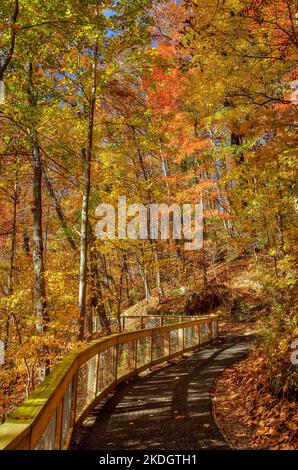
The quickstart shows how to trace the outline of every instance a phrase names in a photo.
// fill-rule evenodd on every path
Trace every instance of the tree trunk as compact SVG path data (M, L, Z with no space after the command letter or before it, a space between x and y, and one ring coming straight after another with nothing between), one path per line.
M159 303L165 296L164 291L162 286L160 273L159 264L158 252L157 249L156 244L152 243L153 252L154 256L155 266L156 282L157 292L158 290Z
M121 274L120 278L118 295L117 304L117 317L119 332L121 332L121 306L122 302L123 286L123 281L125 276L126 262L125 255L123 258L123 262L121 270Z
M19 193L18 172L17 168L15 176L14 190L13 199L13 214L12 227L11 246L10 267L9 271L8 284L8 295L11 295L13 292L13 279L15 268L15 264L16 242L16 229L17 209L17 205L19 201Z
M30 136L31 142L32 157L33 179L32 181L33 185L32 191L33 195L32 207L33 225L33 257L34 279L35 307L35 323L37 333L43 333L45 330L45 325L48 319L47 311L46 294L44 274L43 244L42 227L42 168L41 157L37 132L33 125ZM36 106L36 99L34 95L33 82L33 67L31 62L29 65L29 86L28 88L29 102L32 108L33 115L34 115Z
M88 126L87 151L84 149L82 150L83 164L83 195L81 217L81 228L80 251L80 269L79 292L79 339L83 341L85 332L86 305L87 289L87 273L88 251L88 225L89 219L88 215L89 209L90 187L91 171L91 162L93 142L93 134L94 118L96 102L96 96L97 80L96 73L98 49L98 43L96 42L94 53L94 61L92 65L92 85L91 96L89 106Z
M81 228L80 251L80 271L79 294L79 308L80 312L79 327L79 339L84 340L85 330L86 304L87 282L88 242L88 213L89 207L90 185L90 162L88 162L86 153L84 148L81 154L84 160L83 192L83 196L81 216Z
M69 230L68 224L64 213L59 200L54 190L53 186L49 177L43 165L43 174L48 191L49 194L51 198L59 220L62 228L66 236L68 242L71 248L75 251L77 250L77 246L75 241L72 236Z
M30 255L30 240L28 235L26 231L23 234L23 243L22 248L24 252L28 255Z
M18 172L18 168L15 175L14 192L12 199L13 199L13 216L12 225L11 244L11 248L10 263L8 279L7 288L7 294L8 296L12 295L13 291L14 276L15 268L16 241L16 235L17 205L19 201L19 193ZM8 344L9 340L10 330L10 320L11 312L8 312L7 317L5 323L5 332L4 349L7 349Z
M32 207L33 221L33 256L34 278L35 305L36 323L36 331L39 333L43 333L46 328L46 323L48 320L45 283L44 274L45 274L44 269L42 227L42 178L41 161L37 133L33 130L32 137L32 155L33 177L33 203Z
M98 267L99 259L98 253L95 248L91 250L90 263L90 269L92 282L91 301L90 300L91 305L94 309L99 319L101 325L107 335L111 334L111 330L108 318L107 317L103 298L101 282L100 281L100 275Z
M41 156L37 131L35 127L36 123L34 123L37 103L33 81L33 66L31 62L29 64L28 89L28 97L33 117L33 124L30 130L30 138L32 157L33 178L31 183L33 184L32 191L33 198L32 205L33 227L33 257L34 279L35 311L35 328L37 333L41 334L45 332L47 327L48 319L45 282L44 257L44 253L42 227L42 169ZM47 361L40 363L39 374L39 380L42 381L49 371Z

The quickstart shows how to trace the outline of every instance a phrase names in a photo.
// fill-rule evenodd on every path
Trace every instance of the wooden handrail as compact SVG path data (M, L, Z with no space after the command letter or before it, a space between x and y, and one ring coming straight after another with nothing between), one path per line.
M67 449L70 443L74 433L91 410L95 406L109 393L114 390L119 383L123 382L156 364L169 360L174 357L195 349L217 337L218 333L218 316L210 315L187 321L153 328L115 334L92 342L83 347L68 354L61 362L24 402L12 413L7 421L0 426L0 449Z
M122 315L120 318L120 324L122 331L129 331L138 329L142 329L146 328L146 324L150 323L150 328L157 326L161 326L174 323L179 323L191 319L200 318L200 316L192 317L184 315L177 315L166 314L162 315ZM104 325L101 325L100 319L96 316L93 320L93 324L92 328L94 333L104 329ZM118 318L115 316L109 316L107 317L110 327L118 327ZM157 323L155 325L151 325L152 321Z

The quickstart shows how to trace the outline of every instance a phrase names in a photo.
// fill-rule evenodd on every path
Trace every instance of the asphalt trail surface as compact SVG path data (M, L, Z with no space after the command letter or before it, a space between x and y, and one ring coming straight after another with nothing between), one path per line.
M89 450L188 450L211 449L228 449L228 445L218 429L212 415L210 394L215 379L223 370L246 355L250 346L251 338L244 336L226 336L218 339L214 344L204 347L189 357L177 363L163 368L124 386L103 405L92 412L91 417L91 424L84 432L84 437L78 448Z

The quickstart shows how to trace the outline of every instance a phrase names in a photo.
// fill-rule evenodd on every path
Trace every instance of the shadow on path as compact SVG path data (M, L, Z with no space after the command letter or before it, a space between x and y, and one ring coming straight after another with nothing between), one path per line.
M150 374L128 385L124 385L117 393L102 406L95 409L92 415L94 422L92 426L85 431L85 436L78 448L90 450L173 450L218 449L228 449L228 445L223 438L212 417L210 394L215 378L227 367L245 355L249 350L251 338L243 336L227 336L218 340L215 344L203 348L188 358Z

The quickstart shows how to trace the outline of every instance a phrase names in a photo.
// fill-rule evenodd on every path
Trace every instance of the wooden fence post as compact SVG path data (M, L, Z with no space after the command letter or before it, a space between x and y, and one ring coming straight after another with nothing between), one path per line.
M200 344L200 324L199 324L194 327L195 329L195 335L196 343L196 347L199 348Z
M118 342L118 338L117 337L117 341L114 347L115 363L115 382L117 382L118 374L118 349L119 345Z
M164 348L165 356L169 356L170 354L170 333L168 332L165 333L164 344Z
M61 448L61 443L62 427L62 423L63 403L63 399L62 399L59 404L57 408L56 415L56 427L55 432L56 430L55 437L55 449L60 450Z
M73 382L71 398L71 402L72 404L71 409L71 413L70 428L73 429L75 428L76 416L77 400L77 396L78 376L78 370L77 370L73 378Z
M135 343L134 350L134 370L138 369L137 368L138 352L138 339L136 338L134 342Z
M151 337L150 346L150 365L152 364L153 360L153 329L151 329L150 339Z

